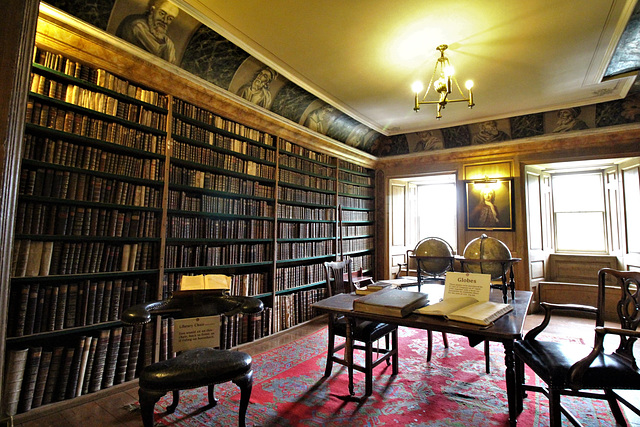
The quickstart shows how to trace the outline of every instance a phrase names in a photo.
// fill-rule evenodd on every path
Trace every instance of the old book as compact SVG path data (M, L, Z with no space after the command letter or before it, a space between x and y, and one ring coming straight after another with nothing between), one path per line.
M34 324L33 333L38 333L42 331L42 321L44 310L45 302L46 290L44 286L40 286L38 292L38 298L36 306L36 312L34 320Z
M74 356L72 362L68 381L66 389L65 398L70 399L76 397L77 389L80 378L80 374L86 343L90 343L90 337L82 336L79 337L74 350Z
M125 377L125 381L129 381L135 379L138 363L139 353L142 337L143 325L137 324L133 326L131 342L131 346L128 359L126 373Z
M43 398L47 379L49 372L52 356L52 351L42 351L38 372L35 385L33 398L31 408L36 408L42 405Z
M416 309L425 305L428 303L428 295L424 293L406 291L388 288L361 297L354 300L353 305L354 311L398 317L404 317L411 313Z
M39 291L39 283L29 285L29 294L27 306L26 316L24 324L24 335L29 335L33 334L34 330L38 299Z
M25 276L38 276L40 271L41 260L44 243L43 241L31 241L29 251L29 255L27 263L26 272Z
M83 377L80 394L85 394L89 393L89 388L91 380L98 341L98 337L90 337L90 345L86 367Z
M49 275L50 271L54 245L54 241L47 241L42 243L43 244L39 274L41 276L45 276Z
M18 409L20 413L28 411L32 408L32 405L38 372L40 366L40 362L42 354L42 347L30 347L25 368Z
M14 300L18 306L17 313L15 316L15 323L12 327L13 331L13 336L22 336L24 335L28 306L30 290L30 285L23 284L15 291L13 291L14 295Z
M61 284L59 286L57 302L56 314L55 319L54 330L60 330L64 328L64 323L67 304L68 289L69 285L67 284Z
M109 328L104 330L101 330L98 339L91 377L89 392L94 392L100 390L102 386L106 358L109 345L109 338L110 332Z
M4 390L3 392L4 406L6 414L11 416L17 414L20 396L27 360L29 350L25 348L26 349L12 350L7 350L7 365L6 376L4 379Z
M147 323L142 327L144 328L143 335L143 340L142 347L143 351L142 368L143 368L151 364L153 360L154 338L154 327L153 323Z
M133 331L133 326L128 325L123 327L120 347L117 359L116 369L113 384L119 384L125 381L127 370L127 365L129 361L129 357L131 350Z
M58 379L61 365L64 353L64 346L58 346L53 349L51 362L49 370L49 374L46 382L44 394L42 404L47 404L52 402L54 393L57 386Z
M490 282L491 278L489 274L446 272L444 294L441 301L416 310L416 312L421 314L442 316L448 319L485 326L491 325L496 319L514 309L512 305L489 301L490 291Z
M107 388L114 385L114 381L119 352L122 340L122 335L123 327L116 327L111 330L104 369L102 388Z
M184 291L187 290L221 289L230 289L231 279L232 277L220 274L208 274L206 275L182 276L180 286L180 290Z
M57 385L53 395L53 401L55 402L65 400L67 388L69 380L71 374L72 366L76 350L74 346L70 346L65 348L63 357L62 361L60 365L60 372Z

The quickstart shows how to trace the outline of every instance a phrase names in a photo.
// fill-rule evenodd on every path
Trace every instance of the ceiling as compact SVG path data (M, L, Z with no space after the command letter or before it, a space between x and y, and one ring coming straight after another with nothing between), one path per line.
M494 0L490 1L466 0L430 1L426 0L378 1L349 0L299 1L272 0L268 2L253 0L174 0L181 8L293 82L371 128L385 135L393 135L478 122L613 100L624 97L632 86L635 76L600 82L614 50L637 0ZM455 69L461 88L468 78L474 81L474 109L467 108L466 103L449 103L440 120L435 120L435 105L423 106L419 112L414 112L411 85L417 79L428 85L439 53L435 50L439 44L449 44L447 55Z

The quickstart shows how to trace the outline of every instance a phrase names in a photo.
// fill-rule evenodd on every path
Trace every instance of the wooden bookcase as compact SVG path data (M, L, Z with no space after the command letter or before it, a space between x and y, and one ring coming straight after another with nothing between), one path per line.
M260 297L266 306L263 314L223 319L223 346L228 348L282 331L313 318L312 303L325 297L323 262L350 255L357 266L373 276L373 171L318 150L312 150L274 134L251 128L172 94L164 94L98 68L37 47L32 70L15 227L4 389L9 416L43 405L66 400L134 379L142 366L174 356L170 344L172 319L159 319L145 326L126 326L119 321L122 311L133 304L167 298L178 286L182 275L218 273L232 275L232 293Z

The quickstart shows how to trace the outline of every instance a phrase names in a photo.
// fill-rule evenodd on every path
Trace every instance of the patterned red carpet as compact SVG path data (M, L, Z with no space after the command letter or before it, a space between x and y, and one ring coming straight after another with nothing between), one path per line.
M326 329L287 345L254 357L254 382L251 400L247 414L247 425L254 426L477 426L508 426L508 414L504 381L504 354L502 345L491 343L491 374L485 374L482 345L472 349L464 337L449 336L450 349L444 349L439 332L434 335L434 353L431 363L426 362L426 331L400 327L400 368L397 377L390 376L391 368L382 363L374 372L374 394L361 403L349 397L346 368L335 365L331 377L323 380L326 352ZM156 421L162 425L193 426L237 426L239 389L230 383L216 386L216 394L220 401L215 408L207 408L206 388L183 392L179 406L174 414L161 416L160 411L170 403L170 396L165 396L156 407ZM585 426L614 426L606 402L595 400L562 398ZM518 426L539 427L548 425L547 398L537 393L530 393L518 422ZM356 396L362 395L364 388L363 374L356 373Z

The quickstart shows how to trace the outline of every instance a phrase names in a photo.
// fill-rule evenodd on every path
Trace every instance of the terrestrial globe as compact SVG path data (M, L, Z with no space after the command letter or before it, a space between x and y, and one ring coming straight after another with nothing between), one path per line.
M463 253L464 259L481 260L485 259L490 260L511 260L511 253L508 247L504 243L497 239L483 235L469 242L466 246ZM491 274L492 280L501 278L507 269L511 266L511 262L482 262L478 263L472 262L465 263L466 268L469 272L476 273Z
M451 260L454 255L452 247L444 240L436 237L429 237L420 241L414 250L414 255L418 257L424 256L433 257L443 257L441 258L417 259L417 261L421 270L430 275L437 276L442 274L448 270L451 266Z

